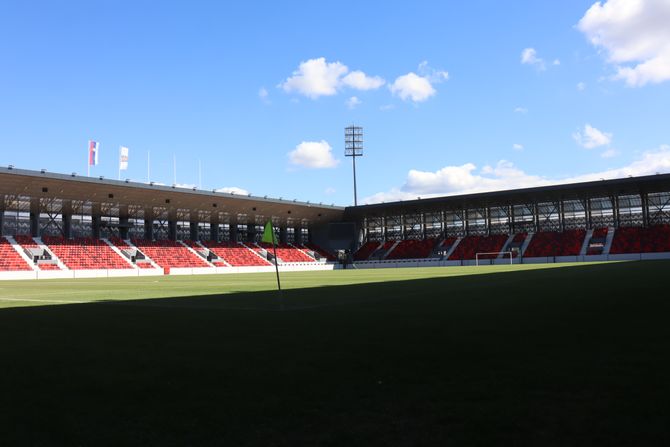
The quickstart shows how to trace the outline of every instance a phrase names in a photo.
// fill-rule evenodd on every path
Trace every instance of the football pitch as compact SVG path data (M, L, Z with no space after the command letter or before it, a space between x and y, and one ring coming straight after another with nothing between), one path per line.
M282 273L283 294L277 294L275 274L259 274L0 282L0 445L194 445L260 445L264 446L341 445L662 445L670 440L667 418L670 395L670 296L668 284L669 261L612 263L359 270Z

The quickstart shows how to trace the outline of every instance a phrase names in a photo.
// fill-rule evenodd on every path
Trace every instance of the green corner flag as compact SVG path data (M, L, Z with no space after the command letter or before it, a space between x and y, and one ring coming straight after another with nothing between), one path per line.
M261 242L273 244L274 257L274 261L276 270L277 283L280 294L280 309L283 310L284 305L281 296L281 285L279 276L278 265L278 260L276 251L277 239L272 223L272 219L269 219L265 226Z
M271 220L268 220L268 221L265 226L263 234L261 241L265 243L269 243L275 245L277 240L276 235L275 235Z

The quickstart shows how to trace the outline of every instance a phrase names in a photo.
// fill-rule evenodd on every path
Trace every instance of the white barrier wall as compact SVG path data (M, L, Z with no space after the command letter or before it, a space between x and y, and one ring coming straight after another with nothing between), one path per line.
M117 270L80 270L0 272L0 280L59 279L152 276L164 276L163 269L119 269ZM516 258L512 259L514 264L530 264L576 262L593 262L670 259L670 252L660 253L573 256ZM462 266L476 266L475 260L454 261L434 259L417 259L413 260L360 261L355 263L355 268L362 269L429 267ZM237 267L171 268L169 274L177 276L186 275L225 274L275 272L275 266L247 266ZM321 271L341 269L342 265L331 263L286 263L279 266L279 272L316 271ZM479 265L510 265L509 259L493 259L491 260L480 260Z
M95 278L122 277L151 276L164 276L163 269L101 269L97 270L60 270L0 272L0 280L58 279ZM275 266L250 266L248 267L212 267L190 268L171 268L169 275L179 276L184 275L222 274L245 273L275 272ZM331 270L335 269L335 264L313 263L286 263L279 266L279 272L287 272L321 270Z

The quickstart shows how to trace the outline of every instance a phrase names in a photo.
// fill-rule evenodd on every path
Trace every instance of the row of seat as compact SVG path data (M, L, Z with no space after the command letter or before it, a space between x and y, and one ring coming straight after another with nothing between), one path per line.
M50 251L66 265L70 270L107 269L130 269L133 267L122 258L106 243L98 239L88 238L81 238L67 239L60 237L45 236L41 239L48 247Z
M621 227L615 231L610 254L639 253L670 252L670 225L664 224L645 228L635 227ZM485 236L475 235L463 237L449 256L448 260L468 260L475 259L477 253L493 252L489 255L480 254L479 258L496 258L502 250L511 251L514 258L518 256L528 236L528 233L517 233L505 247L505 243L509 238L507 234ZM562 232L554 231L543 231L535 233L524 253L524 257L576 256L580 254L586 238L586 229L570 229ZM458 241L457 237L447 237L436 247L437 242L434 238L421 241L409 240L400 241L392 251L387 255L385 259L417 259L433 257L448 251ZM354 260L361 261L377 257L372 254L386 252L396 241L387 241L380 247L381 241L367 241L354 255ZM588 241L586 255L602 255L609 231L607 227L594 228L592 237Z
M403 240L387 255L386 259L420 259L429 257L438 241L437 239L431 238L423 240Z
M670 225L664 224L662 225L657 225L646 228L632 227L622 227L617 229L614 234L614 237L610 251L611 254L640 253L670 252Z
M20 271L33 270L30 266L19 254L5 237L0 237L0 271Z
M210 267L210 265L200 257L192 252L186 247L178 242L168 240L150 241L138 239L132 239L131 242L147 256L162 268L191 268Z

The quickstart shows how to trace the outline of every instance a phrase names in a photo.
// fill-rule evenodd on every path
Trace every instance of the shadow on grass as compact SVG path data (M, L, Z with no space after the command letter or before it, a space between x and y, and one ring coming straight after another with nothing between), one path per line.
M451 442L457 445L583 445L661 445L670 439L666 419L670 394L668 350L670 302L666 299L668 263L660 261L593 265L452 277L287 290L284 295L289 311L277 312L277 293L265 292L0 309L1 362L0 445L433 445Z

